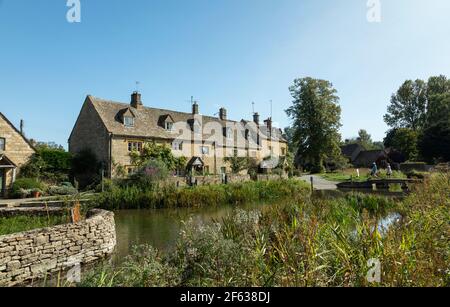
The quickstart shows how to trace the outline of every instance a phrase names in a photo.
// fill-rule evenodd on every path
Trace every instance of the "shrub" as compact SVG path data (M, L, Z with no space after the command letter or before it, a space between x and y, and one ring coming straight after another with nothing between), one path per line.
M36 179L30 178L20 178L15 181L12 187L12 196L17 198L21 197L28 196L31 194L31 190L35 189L44 190L46 186Z
M62 186L53 186L49 188L48 193L52 196L59 196L70 195L74 195L78 193L78 190L73 187L72 185L68 186L69 185L66 185Z

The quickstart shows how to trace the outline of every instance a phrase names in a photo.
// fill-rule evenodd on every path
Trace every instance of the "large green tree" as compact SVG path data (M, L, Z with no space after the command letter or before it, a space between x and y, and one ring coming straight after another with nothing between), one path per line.
M297 147L301 163L313 172L318 172L323 171L325 161L333 157L337 157L341 154L339 146L341 137L339 133L341 110L336 90L329 81L310 78L294 79L294 84L290 87L290 91L293 98L293 104L290 108L286 110L287 115L293 120L293 141Z
M411 81L413 80L406 80L394 95L392 95L390 104L388 107L388 112L384 118L385 122L392 128L408 128L417 131L421 129L425 123L427 103L427 86L425 82L421 80Z
M421 156L429 162L450 161L450 92L446 93L447 94L433 95L430 99L426 125L424 130L420 137L419 146Z
M398 128L396 129L391 129L387 134L385 140L384 138L384 143L385 147L397 149L395 150L399 151L403 155L405 160L415 160L418 156L418 150L417 146L418 138L418 132L408 128Z

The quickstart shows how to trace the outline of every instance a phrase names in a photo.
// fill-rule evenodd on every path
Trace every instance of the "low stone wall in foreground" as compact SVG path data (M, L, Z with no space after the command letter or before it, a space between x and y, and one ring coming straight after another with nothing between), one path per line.
M99 260L112 254L116 245L116 237L114 213L102 210L90 210L87 219L79 223L62 225L4 236L0 236L0 286L14 286L32 280L43 278L47 274L71 269L78 265L84 265Z

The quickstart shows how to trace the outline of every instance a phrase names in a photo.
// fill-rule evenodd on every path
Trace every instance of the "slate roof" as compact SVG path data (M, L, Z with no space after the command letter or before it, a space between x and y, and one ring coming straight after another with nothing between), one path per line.
M341 147L342 154L347 157L351 158L357 150L362 151L365 149L360 145L355 143L356 144L350 144L342 146Z
M122 103L103 99L91 96L88 96L88 101L92 104L99 115L107 130L114 135L122 136L148 138L175 139L177 135L166 130L162 124L165 119L170 118L176 123L179 122L192 123L194 119L194 114L161 109L145 107L144 106L138 109L132 108L129 103ZM225 127L227 123L239 123L231 120L223 121L216 117L206 116L202 115L203 126L210 122L216 122ZM128 109L135 117L135 122L134 127L125 127L121 116L127 112ZM280 138L280 141L286 142L282 137L282 131L276 128L274 137ZM260 125L261 132L267 134L267 127L264 125ZM204 135L205 139L209 135Z
M384 150L371 150L369 151L364 151L360 152L360 153L355 160L354 163L357 166L369 166L380 158L388 156Z

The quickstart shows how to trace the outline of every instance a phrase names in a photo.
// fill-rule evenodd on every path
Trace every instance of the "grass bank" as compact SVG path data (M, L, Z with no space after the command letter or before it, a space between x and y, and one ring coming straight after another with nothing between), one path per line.
M163 254L148 246L137 247L124 264L115 268L106 266L85 277L81 285L94 287L117 286L284 286L345 286L349 287L366 286L450 286L450 176L441 174L435 176L417 191L401 202L395 202L386 198L374 196L352 195L336 199L299 199L286 206L269 208L263 211L246 212L239 210L225 219L206 225L199 225L191 220L187 222L178 240L176 251L170 254ZM401 212L402 220L383 232L378 227L380 219L390 212ZM367 277L372 263L371 259L380 263L380 282L371 283Z
M405 179L408 177L401 172L397 171L393 171L392 177L388 177L385 172L378 173L378 177L371 177L369 172L364 171L366 170L360 172L360 178L356 177L356 170L347 170L342 172L327 173L321 174L321 177L327 180L338 182L348 181L352 180L356 182L362 182L366 181L370 179L385 179L389 178L394 179Z
M214 206L234 204L238 205L253 202L280 200L289 198L296 199L303 197L309 194L309 186L305 183L301 181L292 179L293 180L286 180L262 182L249 182L237 184L177 188L172 185L168 185L149 188L143 188L136 186L121 187L117 186L113 186L107 191L96 196L92 201L95 206L110 210L125 209L149 209Z
M16 217L10 217L0 218L0 236L6 235L37 229L55 226L58 225L63 224L68 222L68 218L63 216L56 216L44 217L38 216L34 217L26 216L18 216Z

